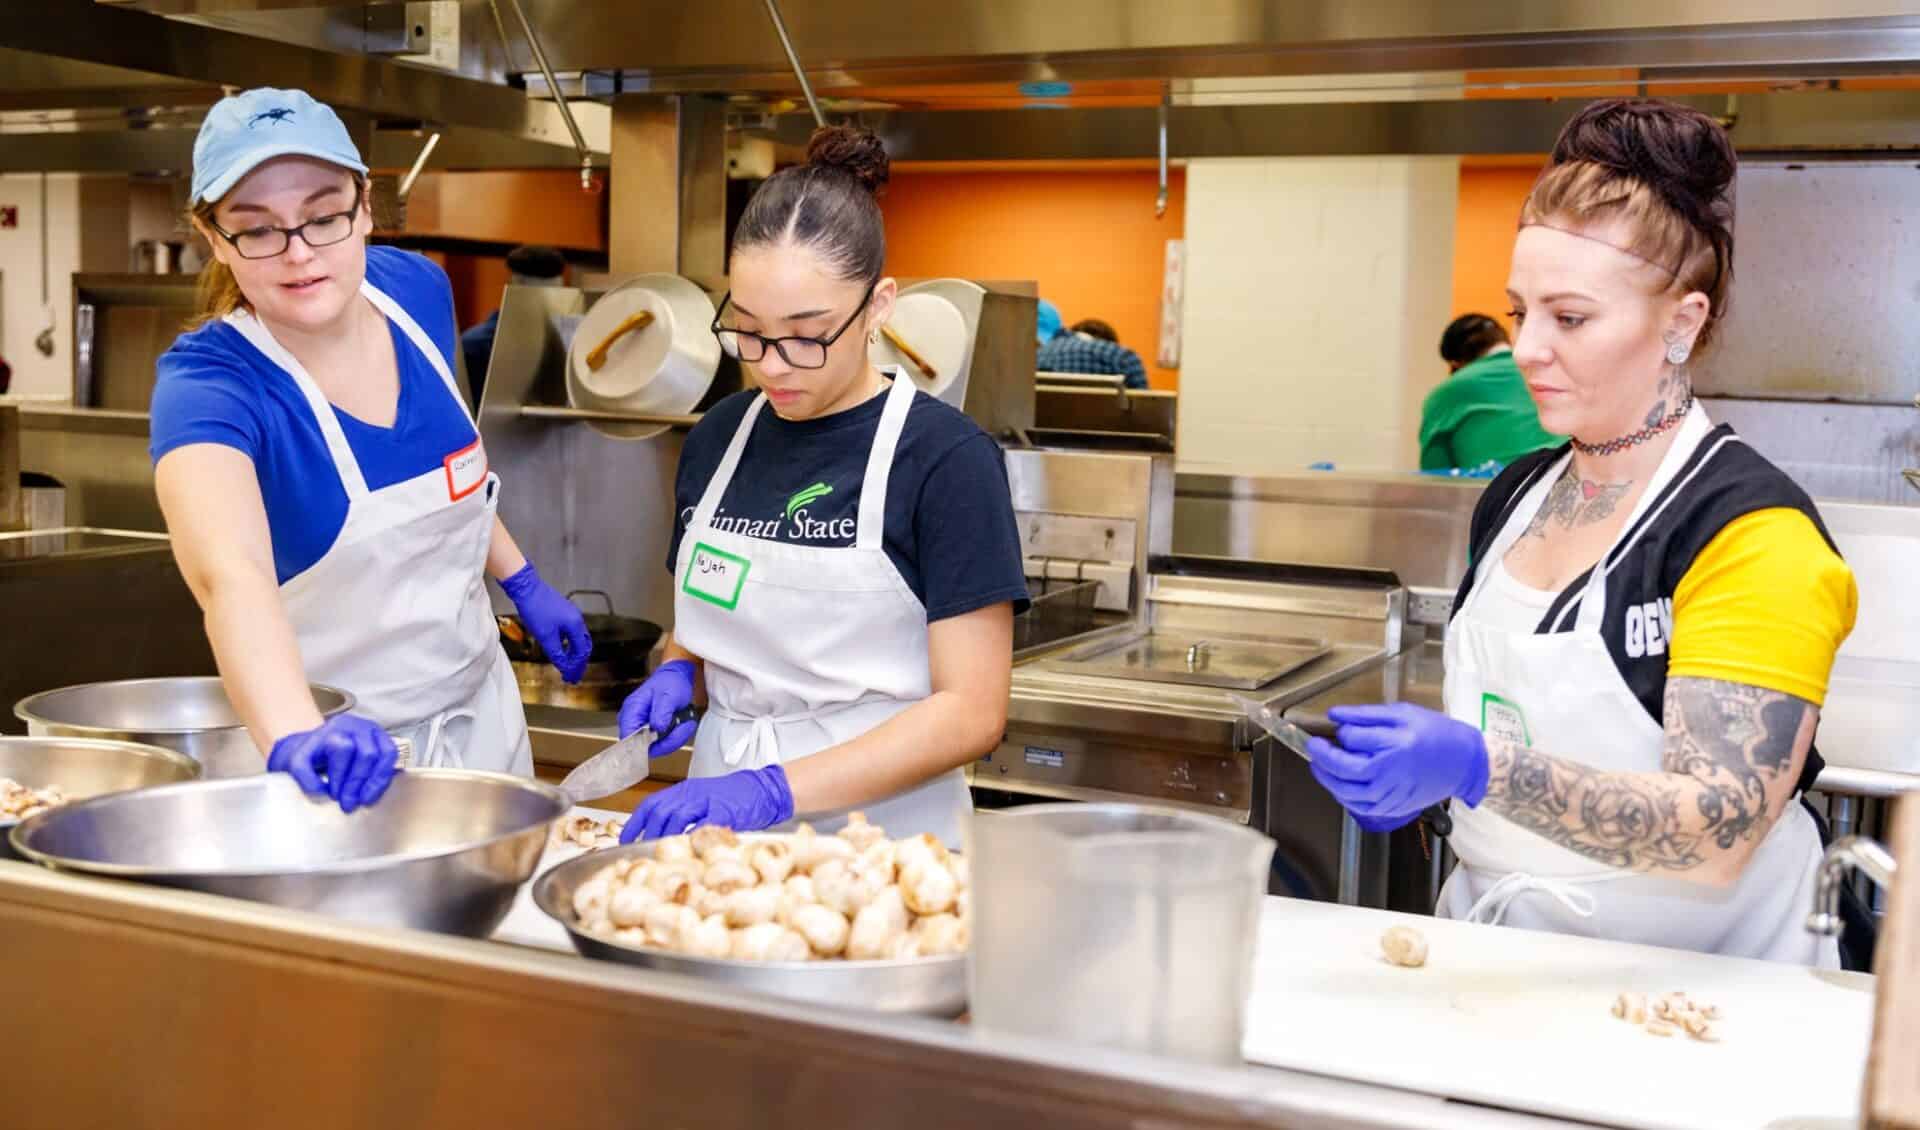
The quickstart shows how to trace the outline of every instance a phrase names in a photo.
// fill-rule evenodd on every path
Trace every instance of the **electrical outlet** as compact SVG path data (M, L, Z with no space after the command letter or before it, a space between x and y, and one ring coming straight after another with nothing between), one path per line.
M1455 593L1436 589L1410 589L1407 611L1407 619L1409 623L1444 627L1450 620Z

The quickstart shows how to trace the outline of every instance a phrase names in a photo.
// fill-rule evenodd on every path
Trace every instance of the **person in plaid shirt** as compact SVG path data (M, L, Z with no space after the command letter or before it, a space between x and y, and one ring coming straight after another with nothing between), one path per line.
M1095 319L1085 319L1074 324L1069 331L1060 334L1040 347L1037 359L1037 371L1121 375L1126 388L1148 388L1148 382L1144 364L1136 352L1119 344L1116 331L1105 322Z

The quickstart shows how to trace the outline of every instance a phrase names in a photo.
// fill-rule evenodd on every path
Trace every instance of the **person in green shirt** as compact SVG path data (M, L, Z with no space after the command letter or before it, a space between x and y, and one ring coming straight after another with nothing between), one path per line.
M1449 324L1441 337L1440 352L1452 374L1429 393L1424 402L1420 431L1420 470L1477 469L1490 463L1504 466L1528 452L1560 445L1565 440L1542 430L1535 405L1513 358L1508 333L1492 318L1478 313L1461 315Z

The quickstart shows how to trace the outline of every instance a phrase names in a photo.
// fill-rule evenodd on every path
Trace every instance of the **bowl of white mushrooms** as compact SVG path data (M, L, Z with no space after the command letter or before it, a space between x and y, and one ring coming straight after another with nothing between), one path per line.
M202 771L200 765L188 756L168 749L122 741L61 737L0 737L0 859L22 858L10 845L11 831L20 822L68 802L130 790L198 779Z
M723 827L703 826L687 834L588 853L551 869L534 884L535 904L564 927L584 956L695 976L791 999L870 1010L952 1016L965 1010L969 903L967 860L928 834L897 841L856 813L838 833L820 833L804 823L791 834L737 834Z

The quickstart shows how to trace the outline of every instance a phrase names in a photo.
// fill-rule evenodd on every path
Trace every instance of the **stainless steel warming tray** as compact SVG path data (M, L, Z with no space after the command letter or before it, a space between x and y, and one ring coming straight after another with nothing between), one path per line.
M1262 688L1327 654L1332 646L1323 638L1276 636L1250 638L1214 633L1187 633L1144 630L1088 644L1047 663L1050 668L1074 673L1243 690Z

